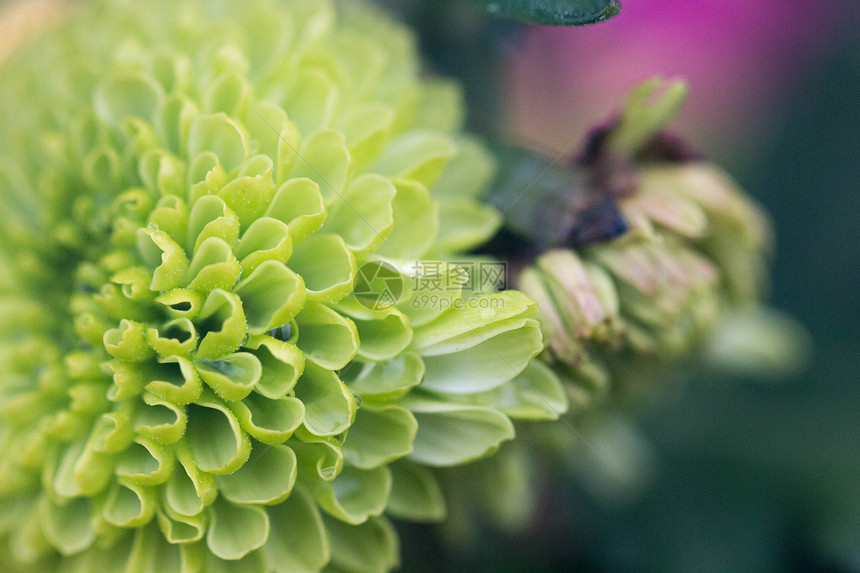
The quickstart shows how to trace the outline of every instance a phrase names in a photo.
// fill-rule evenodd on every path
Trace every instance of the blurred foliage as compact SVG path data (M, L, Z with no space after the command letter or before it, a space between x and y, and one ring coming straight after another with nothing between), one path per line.
M525 25L515 20L491 18L485 6L468 0L376 0L413 28L418 35L429 70L433 73L458 78L463 84L469 112L469 124L472 130L484 133L493 133L499 130L496 120L504 100L504 91L500 87L504 79L505 55L510 46L517 43L525 30Z

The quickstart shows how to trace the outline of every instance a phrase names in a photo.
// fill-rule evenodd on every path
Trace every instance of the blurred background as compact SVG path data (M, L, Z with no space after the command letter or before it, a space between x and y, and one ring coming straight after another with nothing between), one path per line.
M814 352L805 371L765 380L754 376L697 374L626 415L619 440L636 443L629 464L648 467L634 489L598 488L600 461L579 456L564 475L546 476L538 513L525 534L505 534L486 526L481 541L460 552L444 551L435 528L404 527L404 571L754 571L823 572L860 571L860 228L860 19L855 0L719 1L625 0L620 16L586 28L542 28L495 20L457 0L400 0L389 4L422 33L422 46L436 73L458 76L466 82L472 128L514 138L559 156L577 149L587 128L608 119L634 84L653 75L686 78L692 87L689 102L674 128L729 171L772 215L778 238L770 304L800 320L814 340Z

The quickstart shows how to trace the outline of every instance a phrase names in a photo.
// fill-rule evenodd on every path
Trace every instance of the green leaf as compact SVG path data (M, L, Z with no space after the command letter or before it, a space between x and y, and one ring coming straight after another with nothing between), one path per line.
M160 573L166 571L181 571L181 551L178 546L165 544L162 536L154 522L138 530L134 533L134 542L131 549L128 553L128 558L122 571L141 573Z
M177 457L182 467L177 467L168 481L164 490L164 499L165 505L178 514L185 516L199 515L207 505L213 502L217 494L217 489L214 476L201 470L196 464L193 458L193 454L186 442L180 442L177 446Z
M145 75L130 72L123 75L116 75L106 80L96 88L94 99L95 110L101 120L109 124L118 125L126 118L132 116L151 121L163 97L163 92L160 86Z
M268 101L260 101L252 104L245 115L244 124L251 138L259 147L259 151L270 158L278 158L279 135L288 125L287 113L276 104Z
M77 573L83 571L125 571L131 552L131 534L120 539L109 547L103 548L96 546L76 555L66 557L58 563L57 573Z
M458 251L469 250L479 246L493 236L502 224L502 216L496 209L490 206L465 197L453 197L439 202L439 229L437 242L434 246L434 252Z
M362 172L379 157L385 148L394 118L394 112L387 106L374 102L363 105L345 113L343 117L338 118L335 127L346 135L350 153L353 159L356 172Z
M684 82L654 77L639 84L632 91L625 106L621 117L609 136L607 145L613 152L634 155L657 133L668 125L677 115L686 99L689 88Z
M290 178L299 178L306 177L317 183L326 202L331 201L342 193L348 176L351 160L343 133L331 131L318 131L310 136L303 142L300 153L293 170L290 174Z
M439 231L439 208L424 185L416 181L405 179L394 179L397 192L392 204L394 221L393 227L385 241L376 252L377 255L402 260L420 257L433 246Z
M135 442L128 447L119 457L116 468L116 474L138 484L157 485L168 480L173 470L175 459L172 452L166 447L153 440L138 436Z
M150 288L155 291L161 291L183 286L189 262L183 249L165 232L152 228L145 228L138 231L137 241L139 252L148 265L154 268Z
M620 0L472 0L487 6L491 13L499 16L518 19L533 24L565 26L576 26L596 23L604 21L614 16L620 11L621 5Z
M487 295L473 299L459 308L452 307L437 316L434 320L418 325L413 320L414 336L410 348L427 355L435 355L448 353L463 347L461 337L473 338L477 332L484 334L488 328L513 318L537 318L537 309L533 301L516 290ZM449 282L454 282L453 278L448 278Z
M108 353L117 358L124 361L136 362L145 360L152 356L152 351L146 341L146 331L143 324L122 318L118 327L106 331L103 337L104 346Z
M430 190L433 196L443 202L448 198L465 197L478 199L482 192L487 189L492 182L496 174L495 159L480 140L476 138L463 137L458 140L458 147L457 154L448 164L437 181Z
M230 115L235 114L243 104L247 97L249 89L247 82L241 77L234 73L226 73L221 76L214 79L203 95L204 110L211 113L220 112Z
M149 346L155 350L160 357L165 357L177 355L182 356L189 356L197 347L198 335L192 322L187 318L177 318L164 324L159 328L147 328L147 339Z
M193 204L202 197L215 194L229 183L230 179L219 158L214 152L204 151L193 157L190 164L189 177L192 183L189 193L189 203Z
M191 565L183 568L182 572L193 572L204 571L207 573L246 573L252 571L265 571L267 566L264 555L261 550L252 551L238 559L221 559L217 557L210 552L204 550L199 556L195 555ZM183 545L184 555L190 555L193 545ZM160 573L167 570L159 570Z
M172 193L161 198L146 220L147 226L156 228L179 240L187 235L187 225L189 214L188 207L181 198ZM159 171L165 171L174 173L181 172L184 166L164 167L172 162L170 156L162 155L159 160ZM156 175L156 186L160 176ZM183 175L182 181L186 180Z
M420 100L416 108L412 123L414 129L427 129L449 133L460 130L464 122L464 112L466 108L461 86L456 81L431 77L426 81L422 87Z
M252 177L241 177L232 181L219 191L218 195L238 216L242 226L246 227L255 220L262 215L275 193L275 184L269 175L260 175Z
M315 438L300 430L300 439L294 439L289 442L289 446L296 452L300 479L304 481L317 480L329 481L335 478L341 471L343 467L343 457L341 451L337 446L323 438Z
M151 438L163 444L171 444L177 442L184 434L187 422L187 417L183 408L169 402L160 400L151 394L144 394L144 401L148 404L137 409L135 420L135 431L145 437Z
M383 155L373 167L374 171L385 175L394 176L415 181L429 187L436 181L449 161L456 155L457 149L448 137L441 134L428 131L416 131L401 136L395 140L390 142Z
M168 402L178 405L188 404L196 400L202 392L202 382L193 364L189 359L178 356L171 356L161 360L161 366L156 369L151 381L144 387L152 394Z
M216 195L205 195L197 200L192 207L189 217L187 246L192 248L192 252L196 254L203 242L212 237L220 238L229 245L233 245L238 237L240 227L238 217L227 205L224 200Z
M311 69L301 72L296 80L286 103L285 108L302 133L311 133L328 125L333 114L334 108L338 98L338 86L325 72L319 69Z

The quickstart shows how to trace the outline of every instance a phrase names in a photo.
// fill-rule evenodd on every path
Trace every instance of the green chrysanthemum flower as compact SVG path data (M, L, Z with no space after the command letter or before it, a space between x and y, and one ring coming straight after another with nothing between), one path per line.
M456 87L420 78L412 37L367 7L294 0L289 2L95 2L77 7L61 26L15 54L0 68L0 216L3 222L0 250L0 560L4 570L108 571L379 571L397 563L397 539L384 514L411 519L438 520L446 510L429 467L457 465L482 457L514 435L510 417L553 417L566 406L557 381L543 368L518 376L542 347L536 305L521 293L465 293L461 282L445 281L444 304L426 304L434 281L463 271L451 262L495 232L501 218L478 200L494 170L481 146L459 134L461 109ZM368 297L378 280L399 283L387 299ZM553 406L534 395L542 389L559 397Z

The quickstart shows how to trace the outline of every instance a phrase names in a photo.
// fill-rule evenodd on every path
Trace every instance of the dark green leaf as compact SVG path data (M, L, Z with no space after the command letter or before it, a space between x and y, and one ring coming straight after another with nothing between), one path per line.
M604 21L617 14L620 10L620 0L472 0L485 4L490 12L500 16L518 19L533 24L573 26L591 24Z

